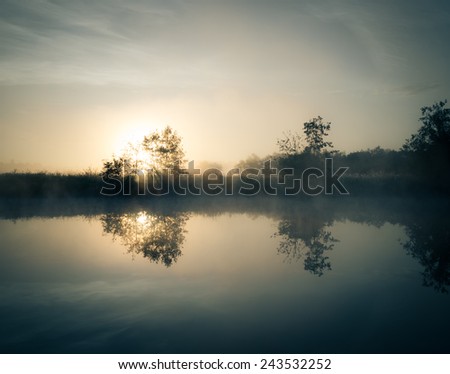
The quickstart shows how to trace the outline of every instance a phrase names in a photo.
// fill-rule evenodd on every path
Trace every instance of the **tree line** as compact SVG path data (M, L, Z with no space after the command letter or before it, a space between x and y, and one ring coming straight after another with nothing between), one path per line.
M304 122L301 132L286 131L283 137L277 140L278 153L262 158L252 155L246 160L242 160L236 166L242 169L248 167L261 167L264 160L272 159L278 168L290 167L300 170L310 167L322 167L324 158L333 157L336 166L349 166L349 174L355 176L393 176L436 177L447 184L449 180L447 171L450 164L450 109L445 107L448 101L444 100L421 108L420 127L418 131L405 141L402 147L396 151L378 147L346 154L336 149L328 137L332 124L319 116ZM161 176L162 170L168 170L175 175L185 172L186 159L181 137L169 126L161 131L150 132L139 144L129 144L127 149L122 154L104 162L102 172L102 176L131 176L142 170L149 172L157 178Z
M422 108L419 120L421 124L420 128L406 140L400 149L391 150L378 147L371 149L348 153L338 151L328 139L333 125L318 116L304 123L299 132L289 131L277 140L278 152L263 158L253 155L235 165L241 171L246 168L263 169L264 161L272 159L272 166L279 169L290 168L300 172L311 167L324 169L324 158L332 158L336 169L343 166L349 168L343 177L345 185L351 194L394 193L430 193L449 194L450 176L448 172L450 165L450 109L446 107L447 101L443 100ZM88 172L75 175L39 173L10 173L0 174L0 197L80 197L87 196L98 197L108 178L122 178L130 182L123 185L135 186L140 172L145 171L151 179L164 182L164 170L168 170L172 175L184 175L188 173L182 139L175 130L168 126L164 130L151 132L136 144L130 144L122 153L104 161L101 173ZM235 183L225 178L226 185ZM202 176L195 177L202 182Z

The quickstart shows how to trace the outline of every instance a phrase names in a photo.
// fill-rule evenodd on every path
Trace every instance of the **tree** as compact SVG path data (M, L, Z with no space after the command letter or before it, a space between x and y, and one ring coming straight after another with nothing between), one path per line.
M324 137L328 136L328 132L331 127L331 122L324 122L322 117L319 116L308 121L303 124L303 130L304 136L294 132L295 133L288 131L283 139L278 139L277 142L281 153L287 156L297 155L302 153L319 154L325 151L327 147L333 148L332 142L326 141L325 142Z
M176 174L181 172L184 162L184 151L181 142L181 137L170 127L168 126L160 132L155 131L144 138L142 144L143 148L148 154L149 159L150 159L153 171L157 172L157 173L163 170L168 170Z
M106 177L123 177L130 174L132 168L130 160L126 157L122 157L124 156L118 158L113 155L112 161L105 161L103 165L102 175Z
M181 143L183 139L169 126L161 131L153 131L140 142L136 144L129 143L128 146L120 157L113 156L113 159L105 161L103 165L102 176L111 177L117 176L122 177L135 175L142 171L149 172L157 175L166 170L174 174L180 173L184 163L184 151Z
M297 133L293 133L290 131L288 131L283 139L278 139L277 142L279 149L282 154L290 156L302 153L305 150L304 139L301 135Z
M413 152L435 152L447 154L449 157L450 147L450 109L445 107L447 100L446 100L435 103L431 106L426 106L421 108L421 112L422 116L418 119L422 122L422 125L416 134L413 134L410 139L406 140L402 150Z
M323 118L320 116L316 117L304 123L304 131L308 145L305 149L305 151L310 153L317 154L321 153L327 147L333 148L332 142L328 142L324 140L324 137L328 135L327 131L329 131L331 127L331 122L323 122Z

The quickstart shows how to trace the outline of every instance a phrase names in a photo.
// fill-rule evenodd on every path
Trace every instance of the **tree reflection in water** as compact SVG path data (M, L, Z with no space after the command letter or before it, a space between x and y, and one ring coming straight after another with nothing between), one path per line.
M405 227L407 238L402 244L408 254L417 260L423 268L423 286L435 288L438 292L448 292L450 284L450 220L448 216L449 203L440 200L424 208L422 204L405 205L390 207L379 204L375 207L351 207L345 210L319 209L315 207L304 206L300 207L284 206L271 215L278 220L278 230L273 236L279 238L277 251L285 257L287 262L302 261L305 270L319 277L331 270L332 266L328 255L337 241L328 229L338 218L380 227L384 222L399 223ZM129 252L142 255L151 261L170 266L182 255L181 251L185 238L185 224L189 218L188 214L180 212L160 213L151 213L142 211L137 213L109 213L101 216L103 230L117 238L127 247Z
M126 213L124 214L112 213L105 214L100 217L104 232L113 235L113 239L120 238L121 243L127 248L129 253L136 254L140 254L147 258L152 262L164 264L167 268L175 263L182 253L181 249L185 238L185 225L189 217L187 213L179 213L172 215L154 214L144 211L136 213Z
M406 226L406 233L409 239L403 245L406 250L413 258L417 259L424 268L422 273L424 286L431 287L440 292L447 293L450 285L450 223L447 216L433 217L434 219L419 219L413 224Z
M288 262L303 260L304 269L319 277L323 275L326 271L331 270L331 264L328 257L326 256L326 252L332 250L335 244L338 240L333 237L330 232L324 229L325 224L322 220L306 219L302 219L298 216L297 218L281 220L278 226L278 232L273 236L280 237L280 242L278 248L278 253L285 255Z

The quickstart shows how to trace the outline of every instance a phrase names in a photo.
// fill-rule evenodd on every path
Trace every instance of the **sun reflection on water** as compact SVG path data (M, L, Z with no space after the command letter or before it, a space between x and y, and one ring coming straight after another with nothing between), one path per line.
M156 214L143 211L135 213L129 213L123 214L111 213L101 216L101 220L104 232L113 235L113 240L119 238L121 242L127 249L128 253L135 254L139 254L153 262L157 263L161 263L168 267L175 263L182 253L181 251L185 238L185 226L189 216L185 213L179 213L172 215Z

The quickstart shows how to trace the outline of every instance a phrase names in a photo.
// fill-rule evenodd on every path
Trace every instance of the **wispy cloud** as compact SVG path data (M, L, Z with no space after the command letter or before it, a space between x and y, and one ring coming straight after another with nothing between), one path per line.
M391 92L389 93L408 95L415 95L434 90L440 87L441 85L442 84L432 83L421 83L417 84L414 84L396 87L395 87L388 91Z
M161 57L161 44L158 40L159 34L164 32L165 25L173 21L174 8L169 9L155 5L144 7L138 3L112 2L63 2L49 1L23 2L3 2L0 13L0 63L1 69L0 80L3 84L80 82L93 84L102 83L153 83L144 72L164 69L165 63Z
M0 9L0 85L32 84L52 84L125 85L168 88L227 86L239 87L246 84L256 89L277 87L286 91L321 89L336 91L360 90L364 87L378 85L381 90L387 83L408 88L408 92L423 92L432 88L412 86L408 83L420 73L424 81L439 81L437 74L450 74L442 71L450 56L444 31L449 29L448 15L450 7L441 1L397 3L383 3L347 1L306 2L286 1L211 2L185 1L83 1L69 2L56 0L20 1L4 0Z

